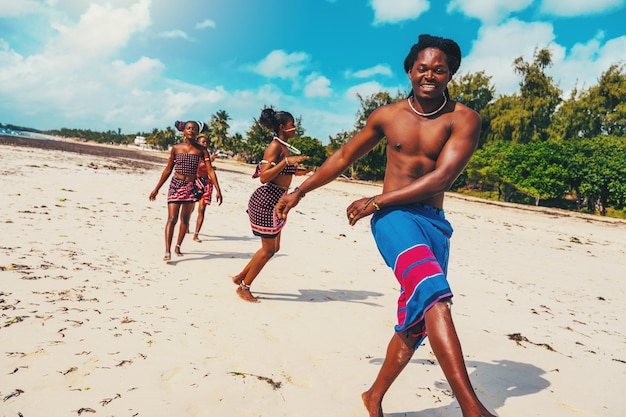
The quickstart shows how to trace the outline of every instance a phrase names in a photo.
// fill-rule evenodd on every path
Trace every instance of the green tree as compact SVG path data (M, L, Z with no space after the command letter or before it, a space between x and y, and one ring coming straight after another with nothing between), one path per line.
M259 124L258 120L254 119L254 122L246 133L246 141L240 156L244 160L248 163L252 163L256 164L262 160L265 149L269 141L273 137L273 133L270 130Z
M451 99L460 102L479 113L493 100L495 93L495 87L491 82L491 77L486 75L483 70L476 73L469 73L459 76L454 76L448 85L449 95Z
M493 141L505 141L513 143L523 143L524 125L529 122L530 117L529 113L521 106L521 100L517 94L500 96L486 107L481 114L483 122L483 130L481 133L481 143Z
M242 153L244 149L245 145L245 141L243 136L239 133L235 133L233 136L228 139L228 146L225 145L226 150L230 150L236 154Z
M516 190L515 186L505 180L505 161L509 160L509 155L514 144L512 142L498 141L489 141L481 148L476 151L469 162L465 170L469 187L480 191L497 192L497 196L498 200L510 201Z
M327 157L331 155L344 145L351 138L357 133L353 131L352 132L342 131L333 136L329 136L329 143L326 147L326 155Z
M521 104L527 113L528 117L528 123L523 125L524 132L521 136L528 139L523 142L547 139L548 128L555 110L561 101L561 91L555 84L552 78L545 74L545 69L552 65L552 57L551 52L547 49L541 49L535 53L535 59L533 63L527 63L520 56L513 62L514 72L523 77L523 79L520 83L520 96Z
M598 110L598 116L603 119L603 133L614 135L623 136L626 132L626 74L623 74L624 64L620 66L612 65L606 72L602 74L597 87L597 92L598 96L604 99L602 105Z
M167 149L168 144L164 132L156 128L154 128L146 137L146 144L158 149Z
M626 143L626 137L603 135L593 138L578 138L563 142L566 147L566 153L569 157L569 184L572 191L577 196L584 207L592 213L597 211L604 216L608 207L612 206L618 209L624 208L626 201Z
M514 72L522 77L519 94L515 94L508 96L502 96L485 108L485 115L484 119L488 124L483 133L485 140L503 140L515 143L527 143L532 141L548 139L548 131L555 109L561 101L561 91L554 83L553 79L545 74L545 69L552 64L550 50L542 49L535 53L534 63L527 63L521 56L514 60L513 64Z
M568 190L567 183L568 174L566 157L562 151L562 147L558 143L549 141L539 141L526 144L519 144L511 146L504 160L504 166L500 169L504 182L513 185L515 189L526 195L534 198L534 204L538 206L542 199L562 198Z
M330 156L339 149L353 137L357 133L355 132L342 131L333 136L329 136L329 144L325 148L325 154L326 158ZM344 174L351 178L355 178L356 174L354 170L354 165L351 165L348 169L348 174Z
M166 148L170 145L174 145L177 141L178 140L178 136L177 132L173 127L169 126L167 126L164 132L163 131L165 142L165 144L164 148Z
M592 116L591 101L588 92L581 92L575 89L571 93L570 98L564 101L555 113L553 120L548 130L550 139L555 140L563 140L581 137L590 137L600 133L601 128L598 118Z
M326 160L326 152L324 147L320 140L318 139L306 136L297 136L289 142L300 151L302 155L310 156L308 160L304 163L305 166L310 167L318 167Z
M227 141L229 125L227 120L230 120L230 116L228 114L225 110L220 110L211 116L208 126L210 144L213 149L223 149L225 144Z
M590 138L603 134L622 135L626 134L626 75L624 71L624 66L612 65L600 78L598 84L582 91L574 90L568 100L564 101L554 116L550 129L550 137L559 140L563 140L580 137Z
M462 103L480 114L482 121L481 137L479 141L479 148L485 142L488 130L489 120L482 115L483 111L492 101L495 95L495 87L491 82L491 77L485 75L483 70L473 74L469 73L452 79L448 85L449 94L451 99ZM462 182L464 177L463 173L457 182Z
M296 128L296 133L295 138L304 136L306 129L303 128L303 118L304 117L300 116L299 117L295 117L294 123Z

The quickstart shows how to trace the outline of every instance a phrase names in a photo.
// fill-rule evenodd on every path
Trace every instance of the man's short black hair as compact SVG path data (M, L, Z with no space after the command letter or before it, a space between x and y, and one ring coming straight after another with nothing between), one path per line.
M436 36L432 36L427 34L421 34L418 39L418 43L414 44L411 49L404 62L404 66L405 72L409 72L416 60L419 53L423 50L429 48L435 48L440 50L445 53L448 66L451 74L455 74L459 67L461 62L461 51L459 45L453 40Z

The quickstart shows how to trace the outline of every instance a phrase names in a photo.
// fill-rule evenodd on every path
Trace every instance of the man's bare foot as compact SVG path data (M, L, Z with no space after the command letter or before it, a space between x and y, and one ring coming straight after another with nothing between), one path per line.
M361 397L365 407L368 412L370 417L383 417L382 406L380 402L377 402L372 399L369 391L365 391L367 392L362 393Z
M239 275L237 275L233 277L232 276L232 280L235 285L240 285L243 281L244 279L245 278Z
M197 242L202 242L197 235L194 235L193 240Z
M259 303L260 301L250 293L250 286L246 285L242 282L238 287L236 291L237 295L242 299L249 302L255 303Z
M183 256L183 253L181 252L180 245L176 245L175 249L175 253L179 256Z

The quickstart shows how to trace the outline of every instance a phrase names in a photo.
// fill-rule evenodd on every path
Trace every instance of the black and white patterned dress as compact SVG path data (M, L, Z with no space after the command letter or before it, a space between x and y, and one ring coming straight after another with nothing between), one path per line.
M275 209L278 202L283 195L287 193L287 189L270 182L256 189L250 197L247 210L253 234L261 237L272 238L277 236L285 225L287 219L278 218ZM297 165L286 165L279 175L294 175L297 169ZM252 177L255 178L260 175L260 163ZM262 163L267 163L267 161L262 161Z

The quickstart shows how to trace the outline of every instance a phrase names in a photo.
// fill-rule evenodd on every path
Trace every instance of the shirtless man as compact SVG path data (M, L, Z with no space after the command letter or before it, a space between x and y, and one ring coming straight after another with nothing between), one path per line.
M276 209L279 217L284 218L305 194L332 181L383 139L387 138L386 152L387 158L382 194L353 201L347 208L347 218L350 225L371 214L372 232L382 256L392 269L401 286L401 292L398 302L398 323L387 349L385 360L372 386L361 395L370 417L383 417L382 400L393 382L409 362L414 353L428 333L430 345L460 405L464 417L494 417L477 397L470 382L458 337L453 324L450 307L452 295L446 275L452 225L444 218L443 206L444 196L468 163L478 144L481 122L477 113L460 103L449 100L446 86L460 66L461 54L459 46L452 40L422 34L405 59L404 67L412 86L412 92L407 100L383 106L372 112L363 128L294 191L280 199Z

